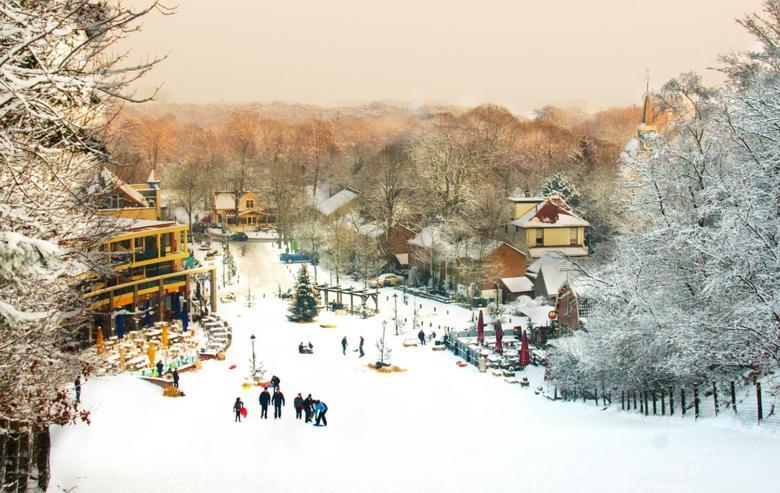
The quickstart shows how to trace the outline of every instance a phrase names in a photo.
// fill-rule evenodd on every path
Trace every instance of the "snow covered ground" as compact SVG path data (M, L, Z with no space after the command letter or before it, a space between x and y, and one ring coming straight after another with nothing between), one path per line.
M590 404L552 402L532 392L542 381L542 368L530 368L531 389L511 385L490 374L481 374L473 367L459 368L451 352L432 352L429 347L403 348L400 342L414 334L395 336L392 321L386 327L394 346L393 363L408 369L405 373L377 374L365 366L376 357L375 342L382 332L381 321L393 316L392 289L381 289L380 315L366 320L325 312L318 321L337 325L336 329L286 322L287 303L274 297L278 283L286 290L299 266L286 267L278 262L278 250L268 243L253 244L244 256L236 255L241 273L236 302L221 306L219 313L233 324L234 340L226 362L206 361L201 371L180 376L186 398L163 398L158 387L126 376L89 380L82 390L82 401L92 412L92 423L54 429L51 491L98 492L183 492L250 491L369 492L606 491L776 491L776 470L780 453L780 436L723 419L698 421L645 417L598 408ZM250 365L252 333L257 357L267 369L267 377L278 374L287 402L282 420L259 420L258 389L242 390L241 383ZM327 402L329 427L317 428L294 419L293 399L298 392ZM464 326L469 312L423 299L421 314L426 324ZM233 423L232 403L239 395L250 410L246 422ZM297 344L312 341L316 354L298 355ZM366 357L359 359L355 350L360 334L366 338ZM257 302L251 310L244 305L249 282ZM398 297L400 317L411 319L411 304L405 307ZM340 339L346 334L351 348L342 356Z

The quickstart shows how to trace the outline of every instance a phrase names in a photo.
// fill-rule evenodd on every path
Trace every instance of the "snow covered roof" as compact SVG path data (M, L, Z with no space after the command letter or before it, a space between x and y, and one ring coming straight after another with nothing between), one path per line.
M319 203L317 207L320 212L325 216L329 216L358 197L358 192L348 187L342 190L326 200Z
M527 292L533 291L533 284L529 278L525 277L512 277L510 278L501 278L502 282L510 292L514 293L518 293Z
M507 197L507 200L516 203L540 203L545 201L545 197L527 197L522 195L522 193L512 192L514 193Z
M407 253L404 253L400 254L395 254L395 256L401 266L408 266L409 262L409 254Z
M571 246L573 247L533 247L529 248L529 253L532 258L538 258L552 252L556 252L571 257L584 257L588 256L588 251L587 247Z
M516 310L519 312L527 316L535 327L543 326L548 326L550 321L548 317L549 312L554 310L554 306L545 305L540 306L530 307L521 307Z
M380 226L374 223L366 223L361 225L357 227L359 234L375 239L379 237L384 234L384 229Z
M178 225L177 221L165 221L141 219L115 218L115 224L121 228L122 228L125 233L169 227Z
M214 199L215 209L221 210L228 209L235 209L236 205L235 198L235 194L232 192L214 192Z
M440 251L450 253L453 248L452 244L446 239L444 234L438 226L429 226L424 228L408 242L411 245L423 248L434 248Z
M556 267L551 266L542 266L539 272L540 272L544 288L545 293L538 293L550 296L556 294L561 286L568 280L568 272L561 270Z
M511 221L513 225L526 228L570 227L581 226L591 226L588 222L574 214L566 203L560 197L553 197L545 199L518 219Z
M562 269L573 268L574 266L572 261L564 253L553 250L554 251L547 252L527 267L527 273L535 277L541 267L546 265L556 267Z
M113 187L117 192L121 193L129 200L136 203L139 207L149 207L149 204L142 194L122 180L107 168L104 167L101 171L101 177L108 187Z

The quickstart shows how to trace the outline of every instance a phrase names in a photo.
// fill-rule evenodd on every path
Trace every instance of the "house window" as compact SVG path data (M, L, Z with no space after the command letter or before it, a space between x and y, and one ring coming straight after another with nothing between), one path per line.
M249 210L250 209L254 207L254 200L249 199L247 200L246 201L246 206Z
M578 243L578 232L576 228L570 228L570 245L577 245Z
M536 246L542 246L544 243L544 229L542 228L536 228Z

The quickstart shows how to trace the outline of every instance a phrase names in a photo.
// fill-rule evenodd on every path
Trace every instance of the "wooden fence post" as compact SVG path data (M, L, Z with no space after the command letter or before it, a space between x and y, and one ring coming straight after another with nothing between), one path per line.
M735 390L735 385L734 381L730 381L730 389L732 405L733 410L736 415L737 412L737 406Z
M680 393L681 399L681 403L682 417L684 418L686 411L685 393L685 389L681 386L681 395Z
M761 383L757 381L755 383L756 390L757 404L757 414L759 424L763 417L762 401L761 388Z
M714 381L712 382L713 394L714 405L715 411L715 415L717 416L719 412L718 399L716 382Z
M558 385L554 386L554 400L558 400L557 386Z
M653 408L653 415L656 415L657 413L657 397L656 392L657 391L653 390L651 396L652 394Z
M673 390L673 386L669 386L669 399L670 415L674 415L674 405Z
M696 384L693 384L694 403L695 415L695 419L698 419L699 415L699 404L698 389Z

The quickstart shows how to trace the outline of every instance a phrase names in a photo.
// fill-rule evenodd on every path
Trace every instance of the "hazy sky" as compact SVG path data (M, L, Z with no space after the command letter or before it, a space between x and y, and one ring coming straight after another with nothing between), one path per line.
M163 82L162 100L170 102L213 102L282 101L330 105L353 104L378 100L473 105L490 101L522 113L547 104L574 105L592 109L640 102L644 86L645 68L650 70L653 87L686 70L703 71L708 82L717 83L721 78L706 68L715 66L717 54L751 48L753 42L733 20L761 8L760 0L234 0L180 0L174 16L149 15L142 29L124 44L133 58L169 53L169 58L144 80L143 88ZM140 5L144 0L126 0L125 4Z

